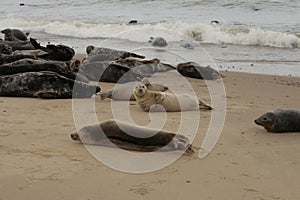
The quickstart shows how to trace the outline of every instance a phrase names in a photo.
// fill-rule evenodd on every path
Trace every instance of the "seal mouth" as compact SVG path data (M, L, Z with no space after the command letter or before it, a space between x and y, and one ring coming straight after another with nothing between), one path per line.
M263 125L262 122L261 124L258 119L254 120L254 122L258 125Z

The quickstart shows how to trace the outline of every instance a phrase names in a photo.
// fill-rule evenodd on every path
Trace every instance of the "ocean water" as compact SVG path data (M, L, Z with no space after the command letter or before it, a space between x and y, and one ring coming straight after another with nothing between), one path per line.
M187 60L192 60L204 65L211 65L222 70L281 75L300 76L300 0L271 0L267 1L259 0L226 0L222 1L206 0L166 0L162 1L154 0L150 1L142 0L67 0L63 1L53 0L21 0L0 1L0 28L17 28L30 32L30 36L37 39L42 45L47 43L64 44L72 46L79 53L85 53L85 49L88 45L103 46L125 50L142 52L150 58L154 56L171 63ZM148 42L150 36L160 36L165 38L170 45L164 49L154 49ZM180 45L184 42L189 42L196 48L192 50L186 49ZM137 20L138 24L128 25L129 20ZM20 6L21 2L25 6Z

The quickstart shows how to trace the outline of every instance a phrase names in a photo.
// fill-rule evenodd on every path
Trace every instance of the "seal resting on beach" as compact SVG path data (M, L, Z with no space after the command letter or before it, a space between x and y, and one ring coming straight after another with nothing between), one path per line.
M84 75L91 81L109 82L112 83L123 83L141 80L138 78L144 78L139 75L134 73L130 68L111 62L93 62L95 63L90 63L82 65L80 67L79 73L83 74Z
M208 66L207 67L203 67L198 64L194 62L188 62L184 63L181 63L177 65L177 71L184 76L193 78L202 79L208 80L219 79L223 77L219 72Z
M178 112L183 111L200 110L198 109L207 110L212 110L212 107L207 104L201 100L197 97L189 94L177 94L177 95L170 93L154 91L149 91L145 85L141 83L141 84L137 85L134 90L134 95L137 102L142 109L147 112Z
M166 47L168 44L166 40L164 38L160 37L150 37L149 43L152 43L152 46L157 47Z
M6 54L12 54L13 50L11 46L5 43L0 41L0 54L3 54L1 53Z
M117 84L114 89L100 94L101 101L107 98L109 98L115 100L126 100L135 101L135 98L133 94L133 91L135 87L139 82L128 82L130 83L121 84ZM151 81L147 78L142 78L144 79L140 82L143 83L147 88L148 89L154 91L163 91L161 92L168 90L168 87L158 83L150 82Z
M130 52L118 50L108 48L96 47L89 45L86 49L86 54L87 52L88 56L99 55L110 55L114 57L109 59L117 59L119 58L123 59L128 57L145 58L145 56L140 55Z
M7 41L26 41L28 40L27 35L28 37L29 33L25 33L22 31L18 29L12 29L6 28L8 29L1 30L1 33L5 34L4 35L4 40Z
M298 110L294 110L278 109L273 111L264 114L254 121L257 125L263 126L268 132L276 133L293 132L300 132L300 111Z
M153 129L146 128L141 126L137 126L123 122L112 120L102 122L99 124L87 126L82 128L76 133L71 134L72 140L79 141L84 144L90 145L94 145L112 147L118 147L125 150L145 152L160 151L184 151L187 153L194 153L192 146L188 138L182 135Z
M15 97L29 97L50 98L54 99L59 98L65 98L63 99L72 98L89 98L96 93L100 92L100 87L93 85L89 85L85 83L77 81L72 80L53 72L43 71L45 72L30 72L14 74L12 75L0 76L0 96ZM73 87L77 87L75 91L73 91Z
M48 62L35 63L25 64L16 64L16 62L19 62L23 60L20 60L15 62L15 64L11 65L12 64L4 65L0 65L0 76L6 75L10 75L27 72L35 72L48 71L55 72L67 78L74 80L76 79L76 80L88 83L89 81L84 75L76 73L70 70L66 67L65 66L64 68L62 63L58 63L52 62L54 63ZM26 61L27 60L23 61L26 62Z
M44 50L42 51L47 52L47 54L39 56L39 57L47 60L66 61L70 61L73 57L75 55L75 51L72 48L65 45L57 45L49 44L45 47L41 46L35 39L31 38L30 37L30 41L34 48L37 49Z

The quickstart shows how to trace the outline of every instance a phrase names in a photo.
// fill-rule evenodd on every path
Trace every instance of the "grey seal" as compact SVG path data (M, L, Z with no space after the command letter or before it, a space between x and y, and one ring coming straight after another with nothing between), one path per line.
M211 80L215 79L219 79L223 77L224 76L214 69L208 66L207 67L203 67L198 64L199 63L191 62L187 62L185 63L179 63L177 66L177 71L182 75L188 77L200 79Z
M257 125L263 126L268 132L278 133L293 132L300 132L300 111L298 110L278 109L273 111L264 114L254 121Z
M45 71L43 72L29 72L14 74L12 75L0 76L0 96L15 97L35 97L53 99L59 98L63 99L76 98L89 98L96 93L100 92L101 88L95 85L91 85L81 82L72 80L53 72ZM76 91L73 91L73 87L76 87Z
M152 43L152 46L157 47L164 47L168 46L168 44L166 40L164 38L160 37L150 37L150 38L149 42Z
M112 147L118 147L125 150L145 152L160 151L184 151L191 154L194 153L192 146L188 138L182 135L169 132L152 129L134 125L123 122L112 120L107 120L109 121L104 121L99 124L92 125L88 126L82 128L76 133L71 134L71 139L75 141L79 141L84 144L90 145L94 145Z

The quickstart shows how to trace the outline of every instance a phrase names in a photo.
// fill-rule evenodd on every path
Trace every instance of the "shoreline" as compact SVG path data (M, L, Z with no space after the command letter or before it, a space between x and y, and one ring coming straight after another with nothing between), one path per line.
M175 199L192 198L200 196L204 199L233 199L292 199L300 196L297 183L300 178L299 171L299 133L279 134L268 133L261 127L254 124L253 120L267 111L279 108L287 108L300 109L299 100L300 78L292 77L257 75L234 72L224 72L227 104L227 116L221 136L216 146L206 158L201 160L197 157L183 156L169 166L154 172L143 174L131 174L119 172L104 165L89 154L83 145L75 143L71 140L69 135L76 131L73 117L72 100L68 99L54 100L46 100L26 98L0 98L0 120L1 124L0 143L1 150L0 164L0 190L2 199L70 199L96 199L100 197L104 199L138 199L142 197L148 199L156 199L162 196ZM112 118L111 107L111 100L96 101L97 116L100 121ZM143 125L149 124L149 114L140 110L133 101L130 107L130 113L136 122ZM202 124L193 143L196 147L201 144L207 128L206 126L210 120L210 112L201 112ZM207 100L210 96L205 89L201 80L188 78L197 95ZM180 117L177 113L170 113L164 130L176 131ZM112 88L114 84L106 83L99 83L104 91Z

